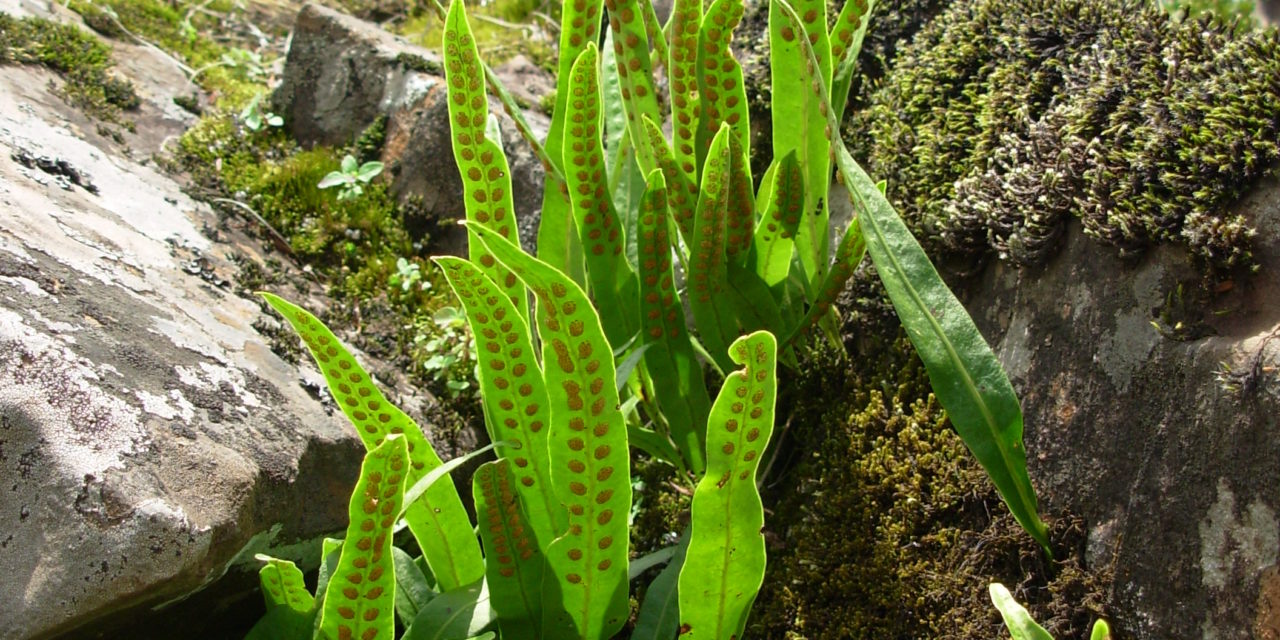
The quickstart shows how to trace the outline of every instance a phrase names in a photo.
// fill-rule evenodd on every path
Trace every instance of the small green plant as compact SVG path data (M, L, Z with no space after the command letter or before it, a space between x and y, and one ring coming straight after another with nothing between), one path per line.
M281 127L284 123L282 117L262 107L261 102L264 94L260 94L254 96L242 110L239 117L244 126L250 130L256 132L261 130L268 126L273 127Z
M423 279L419 264L400 256L396 264L396 273L391 275L389 279L389 284L400 286L402 291L408 292L415 288L424 291L430 289L430 282Z
M367 184L383 171L384 164L377 161L371 161L360 164L354 156L347 154L341 161L340 170L329 172L317 185L321 190L338 186L342 187L338 195L338 201L355 199L364 193L363 185Z
M241 73L248 82L265 82L269 73L269 65L263 61L260 53L237 47L222 53L219 59L218 64ZM185 36L187 32L186 29L191 23L185 19L181 27Z
M990 596L1010 633L1013 640L1053 640L1052 636L1034 620L1024 607L1016 601L1006 587L999 583L993 583L989 586ZM1090 635L1090 640L1112 640L1109 624L1099 618L1093 625Z
M422 365L437 382L443 380L447 389L456 397L472 388L471 369L475 362L475 340L468 327L465 314L453 306L446 306L436 310L431 319L431 327L419 332L414 345L428 355Z
M701 0L677 0L667 42L648 38L662 32L648 1L607 0L612 50L597 50L602 0L584 0L563 6L558 96L545 148L513 108L508 109L547 170L537 258L519 247L509 169L488 104L486 81L505 103L512 100L481 60L461 1L444 10L444 64L452 146L464 189L469 258L435 257L463 310L437 315L441 330L470 325L485 424L499 460L483 465L473 479L479 541L446 471L414 422L386 402L345 348L308 313L272 295L266 298L303 337L337 400L371 449L352 501L352 522L327 588L311 608L318 637L390 638L397 614L408 638L463 639L494 632L504 639L601 640L615 636L629 619L630 570L669 562L647 591L632 639L740 638L763 579L766 560L758 473L774 427L778 363L797 363L800 340L815 328L832 329L834 300L863 258L869 255L958 432L988 472L1018 521L1047 549L1048 539L1026 471L1021 412L1011 386L990 349L875 182L855 162L836 133L872 2L850 0L829 28L824 0L771 0L770 21L775 159L757 189L749 170L750 140L741 70L728 47L744 9L742 0L716 0L703 12ZM693 493L689 528L678 544L636 561L628 556L632 447L673 466ZM833 170L852 194L858 215L830 256L827 199ZM665 139L652 75L655 55L669 73L675 139ZM388 535L401 511L424 556L396 563ZM319 185L357 187L374 176L350 156ZM688 329L673 271L683 264L695 332ZM724 379L717 390L707 387L704 364Z

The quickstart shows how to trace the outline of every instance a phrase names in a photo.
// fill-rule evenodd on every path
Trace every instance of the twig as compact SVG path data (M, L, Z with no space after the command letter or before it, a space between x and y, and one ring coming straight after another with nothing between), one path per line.
M250 206L239 201L227 198L216 197L208 199L211 202L216 202L234 205L247 213L264 229L268 232L276 248L292 258L293 253L287 241L281 234Z
M107 8L104 12L122 32L129 36L140 44L157 52L171 61L177 66L190 78L194 72L193 69L165 50L135 34L125 27L113 10Z
M527 29L529 25L516 24L482 14L475 13L468 16L474 19L492 24L504 28L514 30L523 31Z

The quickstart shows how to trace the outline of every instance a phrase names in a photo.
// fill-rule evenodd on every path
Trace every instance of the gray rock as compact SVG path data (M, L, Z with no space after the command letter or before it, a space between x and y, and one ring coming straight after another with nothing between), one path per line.
M452 223L465 217L461 184L449 137L446 92L439 54L408 44L367 22L315 4L306 4L298 15L281 83L273 98L277 112L284 114L289 131L304 144L347 145L381 116L387 117L386 141L380 159L385 163L393 194L406 206L406 221L411 228L431 235L430 253L462 253L465 247L465 233ZM524 248L532 250L541 202L543 169L496 98L490 99L490 111L497 116L512 174L512 190ZM550 122L537 112L523 114L537 135L544 136Z
M204 637L244 623L258 605L255 553L262 552L317 564L319 538L345 528L347 499L364 449L342 414L331 414L303 385L322 381L313 367L289 365L274 354L254 326L276 323L255 301L238 296L227 286L237 270L224 255L257 253L253 243L233 246L212 241L201 230L220 224L216 214L185 196L173 180L126 156L124 150L93 132L96 126L54 94L59 78L38 67L0 66L0 566L1 638L72 637ZM159 114L171 94L157 77L143 107ZM140 120L137 141L158 140L159 117ZM319 311L325 298L303 294L299 301ZM175 69L167 84L174 92L187 84ZM162 72L164 64L135 62L132 67ZM151 55L138 48L127 55Z
M1182 248L1158 247L1136 264L1118 258L1115 251L1084 237L1077 222L1071 223L1063 251L1043 268L1019 269L996 263L966 290L967 304L1007 368L1024 406L1030 471L1046 513L1067 509L1083 517L1089 525L1088 560L1094 567L1114 563L1114 583L1108 600L1118 634L1133 638L1202 638L1220 640L1279 637L1280 585L1276 569L1280 545L1280 374L1280 210L1280 178L1272 177L1237 206L1259 230L1260 272L1219 297L1194 294L1201 277Z

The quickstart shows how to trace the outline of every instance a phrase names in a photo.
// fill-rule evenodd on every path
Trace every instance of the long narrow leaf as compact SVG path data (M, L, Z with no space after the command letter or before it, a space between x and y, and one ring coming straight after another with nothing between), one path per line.
M572 96L566 105L569 122L565 129L565 161L575 223L580 233L585 252L591 292L610 344L621 345L634 334L637 326L635 306L636 278L624 255L624 230L613 207L607 181L601 137L601 103L597 69L597 49L591 43L579 56L572 69L569 85Z
M692 472L701 473L705 467L704 455L706 422L711 402L686 327L684 310L675 292L667 194L661 171L649 175L649 187L643 198L638 230L639 238L642 336L647 347L645 364L653 379L657 402L670 428L671 434Z
M484 464L474 473L473 484L479 532L486 552L486 577L491 593L491 605L497 618L504 640L537 640L541 615L541 588L544 560L538 540L532 536L514 488L516 480L511 473L509 461L505 459Z
M528 255L498 235L482 227L472 227L493 254L521 278L537 298L538 333L543 341L543 359L551 412L550 451L553 487L569 512L569 532L552 543L546 553L553 579L544 600L544 638L609 638L627 619L627 517L631 504L627 434L612 378L616 365L599 320L583 291L562 273Z
M713 141L702 175L702 187L699 195L689 267L689 289L690 303L702 342L722 369L729 369L732 365L727 353L730 342L737 336L737 319L720 297L727 287L727 271L725 227L730 185L730 149L728 139L732 133L727 123L721 126L720 132Z
M668 564L650 584L639 610L636 626L632 634L632 640L671 640L676 637L680 623L679 612L678 581L687 551L689 536L687 530L676 549L675 554Z
M732 360L744 367L729 374L714 404L708 428L707 470L692 499L690 541L679 579L680 630L682 638L728 640L741 637L751 606L763 581L766 553L763 532L763 508L756 484L756 471L773 429L776 394L776 340L768 332L757 332L736 340L730 350Z
M406 625L413 620L424 606L437 595L430 582L418 563L406 551L393 546L392 551L397 587L395 594L395 608L400 621Z
M382 444L367 453L349 505L350 520L334 576L328 583L320 621L321 636L338 639L355 638L392 640L395 625L394 596L396 582L391 552L393 529L410 466L405 438L390 435Z
M1005 372L963 306L946 285L913 235L873 180L860 167L839 138L835 138L832 147L840 173L856 203L867 250L899 316L927 370L933 389L961 438L987 472L1017 521L1049 553L1048 529L1038 516L1037 498L1028 476L1022 439L1023 419L1019 403ZM772 7L794 24L799 19L785 0L772 0ZM827 110L828 132L837 130L834 114ZM822 102L827 102L826 88L818 85L815 90ZM814 52L806 45L802 50L812 62Z
M861 230L860 217L855 217L849 226L837 249L835 261L818 290L815 300L797 326L793 329L783 344L791 344L801 336L807 335L820 320L828 315L837 298L864 258L866 246Z
M266 563L259 572L260 581L265 601L268 609L284 606L298 612L306 613L311 610L314 604L314 596L306 589L303 574L292 561L260 556Z
M431 600L422 610L401 636L401 640L453 640L476 637L497 621L493 611L487 581L480 579L471 584L443 593Z
M602 8L602 0L572 0L561 5L562 13L558 51L556 100L545 146L548 155L559 171L563 166L566 105L569 97L568 84L573 63L589 43L598 42ZM538 235L538 257L581 283L585 282L582 264L583 257L577 231L573 223L567 183L554 184L548 180L544 187L543 206Z
M670 149L659 127L651 120L644 118L645 129L657 154L658 164L663 174L668 190L668 206L679 233L686 243L693 243L693 229L699 193L697 183L690 177L695 172L683 170ZM673 246L677 243L673 240Z
M453 257L438 257L433 259L438 264L463 305L476 342L478 357L477 371L487 419L491 424L493 436L516 441L516 447L499 447L499 455L511 460L515 467L512 471L517 479L517 490L525 506L535 537L545 545L567 530L567 516L552 488L548 449L550 417L549 400L528 328L505 297L494 295L497 286L472 263Z
M989 587L991 600L998 610L1005 624L1014 640L1053 640L1052 636L1042 627L1036 623L1027 610L1018 603L1006 587L999 583L992 583Z
M489 113L483 70L474 38L467 22L464 3L460 0L451 3L444 33L444 59L448 92L448 106L453 153L462 178L466 218L494 230L505 237L518 242L512 194L510 169L499 139L491 140L486 135ZM468 255L498 284L524 317L528 317L527 296L517 279L486 254L483 246L470 246Z
M642 126L642 118L647 117L658 123L662 120L652 79L652 67L647 33L639 0L605 0L612 32L614 50L622 97L626 106L628 130L636 150L636 157L642 172L647 173L656 167L655 155Z
M378 447L389 434L403 434L407 442L411 464L408 482L415 482L443 463L416 423L386 399L368 374L327 327L307 311L269 293L260 293L267 302L286 319L303 340L325 378L331 395L353 425L368 450ZM483 563L478 542L470 532L470 520L451 479L445 477L409 508L405 515L408 525L441 585L446 589L462 585L483 575Z
M805 207L796 237L796 247L809 284L815 288L824 276L828 254L827 239L828 210L826 196L830 180L829 131L825 134L827 109L818 98L818 89L825 91L830 84L832 75L830 49L825 16L826 0L797 0L793 5L800 15L794 22L783 20L771 4L769 20L770 46L772 136L774 157L782 157L795 150L804 176ZM813 56L807 59L800 46L808 46Z
M794 237L799 225L801 213L804 205L803 178L794 150L781 158L773 175L766 202L763 206L763 215L754 235L754 266L757 273L769 287L775 287L787 280L794 252ZM766 182L771 177L766 174Z
M869 26L876 0L848 0L842 8L835 22L830 29L830 44L833 63L833 75L830 95L837 122L841 121L847 102L849 91L856 71L858 58L864 38Z
M746 264L753 237L756 214L754 192L747 148L736 136L730 136L730 183L728 193L726 224L726 257L730 265L741 266Z
M699 32L702 19L702 0L675 0L671 20L672 44L667 65L668 81L671 93L674 151L674 164L684 175L688 183L696 184L698 180L698 157L695 151L696 135L701 111L697 89L697 61ZM673 175L666 175L667 182L674 187L676 183Z
M731 127L740 149L744 151L749 149L750 129L742 70L729 49L731 37L744 12L743 0L715 0L708 8L699 32L697 56L697 83L700 105L699 125L696 138L699 167L704 164L712 140L718 133L722 124L726 123Z
M293 562L264 556L257 557L266 562L259 574L267 612L254 626L246 636L246 640L306 640L311 637L314 618L317 613L315 609L315 599L305 586L302 573Z

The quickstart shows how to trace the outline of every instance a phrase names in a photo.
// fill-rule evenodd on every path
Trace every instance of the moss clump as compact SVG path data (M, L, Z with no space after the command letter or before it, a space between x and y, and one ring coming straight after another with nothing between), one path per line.
M387 116L382 114L366 127L353 143L353 149L355 157L362 162L375 161L379 159L386 137Z
M406 70L437 75L443 75L444 71L438 63L429 60L419 55L402 51L396 58L397 62Z
M1034 589L1018 594L1058 637L1081 637L1097 611L1107 575L1082 569L1084 534L1077 520L1064 515L1054 519L1053 546L1059 563L1050 567L1034 541L1018 527L951 426L930 391L926 373L878 289L863 277L858 284L860 298L851 304L850 352L865 354L851 360L832 351L814 354L789 388L790 428L779 459L789 462L788 476L766 479L781 490L770 498L773 512L766 517L770 564L751 622L751 636L774 638L991 638L1000 635L998 615L987 598L986 585L993 580Z
M39 64L59 73L66 83L62 90L68 101L90 115L111 121L117 121L122 110L134 110L139 106L140 100L131 83L110 75L111 49L91 34L72 25L66 25L39 18L16 18L0 12L0 64L9 63Z
M1157 242L1182 242L1212 269L1251 266L1251 230L1242 218L1221 212L1280 157L1280 34L1273 30L1239 34L1207 17L1175 23L1145 0L984 0L955 4L921 30L899 56L865 112L855 118L846 137L861 144L871 174L888 179L891 196L916 231L935 246L966 253L991 249L1016 262L1032 263L1048 256L1069 215L1081 216L1086 232L1131 253Z
M519 54L523 54L536 65L548 69L554 69L557 60L556 55L555 37L542 28L533 15L540 5L532 0L497 0L468 7L470 26L482 59L492 67L496 67ZM412 13L405 21L395 26L395 32L416 44L439 52L443 36L443 25L433 10ZM416 69L408 64L402 55L401 61L407 68ZM432 67L438 66L423 60ZM435 74L439 71L427 69Z
M689 523L689 509L691 502L691 489L688 485L688 478L682 484L679 472L669 464L644 456L636 459L633 466L632 477L635 490L633 501L634 520L632 524L631 540L634 554L641 555L666 547L673 543Z
M212 38L198 35L202 33L228 33L233 4L226 0L215 0L204 7L207 11L190 11L185 14L169 3L159 0L69 0L69 7L81 15L92 28L106 36L116 38L129 38L124 30L155 45L198 72L193 78L206 90L216 93L230 107L238 109L260 92L265 82L266 70L257 53L227 45Z

